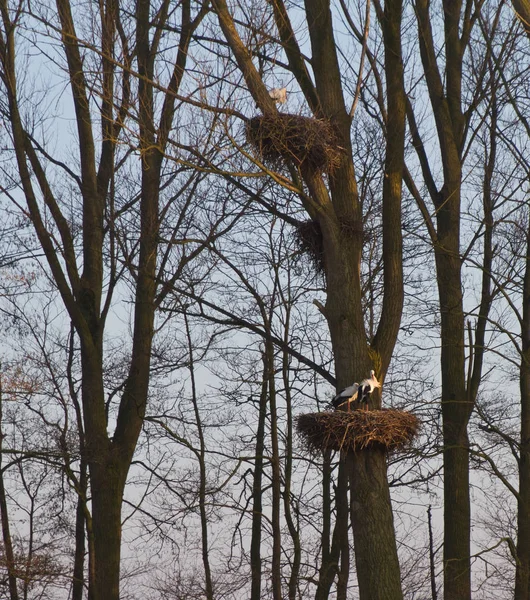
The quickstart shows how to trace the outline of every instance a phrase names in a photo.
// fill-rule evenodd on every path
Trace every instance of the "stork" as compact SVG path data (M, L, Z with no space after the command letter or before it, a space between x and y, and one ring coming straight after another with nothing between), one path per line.
M366 409L368 409L368 402L370 394L377 388L381 388L381 384L375 376L375 371L371 369L370 374L370 378L365 379L359 384L357 398L359 402L365 404Z
M285 87L281 88L274 88L270 90L269 91L269 96L277 103L281 104L285 104L287 100L287 92Z
M333 398L328 407L337 410L345 404L347 404L348 411L350 408L350 403L355 401L358 397L359 383L354 383L347 387L342 390Z

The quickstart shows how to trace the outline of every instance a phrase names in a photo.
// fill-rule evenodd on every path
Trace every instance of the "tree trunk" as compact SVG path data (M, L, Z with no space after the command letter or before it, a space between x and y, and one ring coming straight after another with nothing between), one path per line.
M268 386L270 407L271 435L271 449L272 505L272 571L271 576L272 584L273 600L282 600L281 571L281 530L280 519L281 497L281 480L278 436L275 375L274 354L274 347L272 341L269 336L266 342L266 353Z
M460 189L458 185L442 196L443 205L438 214L438 231L439 243L435 250L441 317L441 341L442 413L444 448L444 593L447 600L468 600L471 594L470 569L469 443L467 429L473 404L469 402L465 385L464 320L461 280L461 265L459 253L459 233Z
M520 367L521 423L519 473L519 489L517 523L517 555L515 589L514 600L530 600L530 228L527 234L527 248L523 290L523 304L522 311L521 336L522 351Z
M205 592L206 600L214 600L214 592L210 564L208 536L208 516L206 508L207 486L206 446L204 436L203 426L198 403L193 342L188 318L185 312L184 317L188 347L189 364L188 366L190 374L192 393L192 400L200 446L198 455L200 479L199 486L199 506L201 529L201 544L205 583Z
M401 587L400 572L394 530L391 502L387 477L386 454L383 450L369 449L347 455L347 461L350 481L351 505L351 518L355 549L355 557L360 598L364 600L403 600Z
M74 562L72 582L72 600L83 600L84 586L85 577L84 576L85 554L86 544L85 523L86 519L85 515L86 505L87 480L86 465L83 458L80 463L80 472L79 483L80 489L78 490L76 511L75 530L75 545Z
M95 578L93 600L119 600L121 539L121 515L122 499L125 481L123 465L112 449L99 453L100 462L97 466L93 464L91 471L92 509L95 558Z
M285 350L282 354L282 376L284 387L286 406L287 425L285 435L284 484L283 498L284 504L284 514L287 525L293 544L293 552L292 567L288 584L288 600L296 600L297 594L300 571L302 550L301 546L299 530L293 518L291 502L292 494L291 485L293 465L293 413L290 387L289 362L289 358L288 354ZM284 341L287 343L290 329L290 308L286 316Z
M440 192L436 190L430 168L422 156L422 167L436 211L437 229L431 233L435 256L441 323L441 373L442 395L441 402L444 448L444 597L448 600L471 600L470 557L469 443L467 429L476 393L466 387L465 372L464 319L460 248L460 220L462 161L461 152L464 141L465 121L461 106L462 66L464 47L472 25L467 14L463 23L461 0L443 2L443 11L446 61L444 77L439 71L437 51L433 39L429 0L416 0L420 52L437 131L442 160L444 182ZM477 361L474 382L480 380L481 361Z
M429 556L430 572L431 594L431 600L438 600L436 581L435 551L434 544L433 536L432 519L432 509L430 504L427 510L428 523L429 543Z
M6 0L0 0L2 24L0 31L0 71L21 185L27 202L27 211L48 264L50 273L81 342L83 451L90 475L92 518L86 517L90 555L89 600L118 600L122 494L146 410L156 302L159 231L159 200L162 166L175 116L178 91L184 73L191 35L206 13L206 2L191 22L191 3L187 0L179 4L182 16L180 36L166 95L156 111L154 97L158 84L153 83L155 61L160 54L160 36L153 34L152 6L150 0L138 0L131 5L133 31L116 35L120 27L119 3L111 0L100 3L100 23L93 22L88 46L77 34L75 19L78 15L69 0L56 0L53 28L58 34L65 61L77 128L79 173L63 172L81 192L82 223L74 223L61 212L62 203L54 189L55 182L47 179L46 160L55 161L37 148L27 131L19 110L18 99L25 93L17 88L15 41L19 18L16 10L11 13ZM109 435L103 379L104 356L102 339L116 281L114 245L112 239L115 215L110 183L116 172L115 153L122 129L132 111L136 114L139 135L136 166L141 172L141 191L130 205L131 213L140 217L133 235L138 237L139 254L129 263L135 272L134 320L129 368L117 410L115 433ZM93 52L101 66L100 74L86 73L85 52ZM132 98L130 81L133 54L137 64L138 89ZM161 32L171 11L161 9L156 22L157 31ZM135 37L136 44L132 53L128 46ZM96 93L100 103L91 104ZM10 21L12 13L18 22ZM99 119L100 130L94 124ZM111 264L107 271L107 258Z
M252 519L250 549L251 583L251 593L250 600L261 600L261 577L262 571L261 554L262 514L262 490L263 468L264 441L268 399L267 398L267 376L268 370L266 356L264 353L263 358L264 364L262 385L260 394L259 405L258 424L256 433L255 456L252 491Z
M323 503L326 511L324 516L326 520L322 535L327 537L323 540L322 560L319 572L319 578L315 596L315 600L327 600L334 580L339 571L340 556L345 534L347 538L348 519L347 473L345 461L341 460L338 467L337 484L335 493L336 519L333 531L331 547L329 549L329 518L331 511L330 494L330 474L328 468L324 467L324 494L328 494Z
M16 567L8 514L6 493L4 483L4 475L5 469L2 465L2 446L3 438L2 427L3 405L3 387L2 374L0 371L0 516L2 532L2 538L4 549L8 579L9 595L9 600L18 600L17 580L15 575Z
M273 0L274 14L293 71L316 117L329 121L336 135L341 152L334 170L326 182L322 175L303 162L299 169L309 194L301 196L309 216L319 223L323 238L326 285L326 304L323 310L330 332L338 389L367 376L373 367L381 379L389 363L399 329L403 297L401 246L401 232L398 224L401 212L401 184L403 161L405 108L400 45L401 1L389 0L385 9L384 33L388 48L385 57L389 74L389 125L395 133L389 141L385 171L384 209L383 213L385 288L381 319L375 339L367 339L364 323L360 271L363 243L363 218L352 155L351 132L351 117L345 106L340 67L334 35L333 16L329 0L305 0L304 4L312 54L311 61L315 84L313 88L303 65L296 42L292 37L284 5L278 0ZM370 539L369 532L361 538L375 562L370 566L373 571L385 570L385 579L374 578L372 590L363 583L360 587L361 600L369 598L400 598L400 574L392 518L386 514L380 525L386 545L393 545L394 550L379 553L380 543L378 539ZM324 500L324 524L322 562L316 599L324 600L339 569L341 548L346 552L344 537L347 533L347 475L344 466L339 466L337 501L338 513L333 535L331 550L327 549L329 534L329 504ZM275 110L263 82L252 61L251 54L242 42L225 0L214 0L213 4L223 32L249 89L263 113L275 114ZM375 493L378 497L376 504L391 510L385 460L372 462L370 474L381 484L373 491L368 475L356 482L358 497L361 502ZM380 406L380 395L374 393L371 406ZM382 567L381 562L390 556L390 561ZM391 588L393 596L385 596ZM363 551L356 546L356 553Z

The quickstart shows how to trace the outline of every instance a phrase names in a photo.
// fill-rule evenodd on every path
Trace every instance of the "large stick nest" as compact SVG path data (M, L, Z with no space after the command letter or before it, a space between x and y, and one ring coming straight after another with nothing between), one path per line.
M299 166L304 165L317 172L332 172L339 162L341 149L338 145L337 137L331 124L325 120L283 113L279 113L275 115L255 116L246 123L246 133L248 141L252 144L263 160L273 165L277 164L281 159L294 161Z
M411 442L418 432L420 424L419 419L410 412L390 409L380 410L357 410L350 412L343 411L312 413L299 415L297 419L297 430L310 451L327 450L354 452L370 448L380 448L389 452L401 450Z

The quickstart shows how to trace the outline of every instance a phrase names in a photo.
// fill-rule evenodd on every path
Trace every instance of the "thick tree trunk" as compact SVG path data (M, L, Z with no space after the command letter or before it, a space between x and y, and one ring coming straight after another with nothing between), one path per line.
M401 588L400 571L395 538L392 510L387 475L386 452L376 449L370 449L353 454L348 454L347 460L350 482L351 504L351 518L355 549L355 557L360 598L364 600L402 600L403 596Z
M470 510L469 487L469 458L467 426L456 423L451 426L444 420L444 548L444 596L446 600L471 598L470 563Z
M445 45L445 74L441 74L434 42L429 0L416 0L415 4L418 23L420 51L437 131L442 160L444 183L441 190L437 191L430 168L424 155L419 152L422 167L436 211L437 229L430 228L435 255L441 322L441 364L444 477L444 596L446 600L471 600L469 462L469 445L467 429L480 379L482 362L478 355L470 387L466 387L464 338L465 328L461 271L460 242L460 210L461 206L462 146L464 142L465 118L462 112L462 59L472 25L467 12L463 16L461 0L443 1L443 10ZM486 318L489 298L481 306L482 327Z
M121 515L122 499L125 480L123 464L110 448L107 452L102 451L99 456L100 464L92 465L91 473L92 509L95 558L95 578L93 600L119 600L121 537Z
M442 411L444 450L444 595L447 600L468 600L471 596L470 561L470 508L469 485L469 445L467 429L473 405L467 393L465 380L464 319L461 280L461 265L459 244L460 194L459 180L460 162L451 170L457 179L447 192L445 187L441 195L438 216L438 243L435 247L435 251L441 318L441 351Z
M385 4L384 29L389 87L388 126L392 128L385 166L384 212L384 241L385 285L382 318L375 339L367 339L364 322L360 273L363 239L363 216L358 194L351 142L351 116L345 105L340 67L334 35L333 16L329 0L304 0L312 53L311 60L315 87L308 76L282 2L273 0L274 13L290 64L316 117L328 120L334 128L341 151L338 163L326 182L321 174L302 163L300 171L308 192L303 197L304 206L310 217L319 223L323 238L327 296L324 312L329 327L338 389L367 376L373 367L381 378L389 363L399 329L403 297L400 220L401 208L401 181L403 162L405 108L400 44L401 0L389 0ZM386 545L394 548L380 553L379 539L370 539L370 530L362 531L359 552L366 551L375 561L369 567L374 573L384 569L385 578L374 577L370 589L364 578L360 588L361 600L373 598L401 598L400 575L392 517L387 477L384 458L372 461L368 470L356 483L358 502L372 501L375 493L375 504L384 508L384 517L374 535L383 537ZM342 462L339 468L337 492L337 516L330 549L330 505L326 497L323 503L324 521L321 568L316 600L326 600L341 563L341 585L338 593L344 595L348 501L347 496L347 472ZM225 0L214 0L213 4L223 32L255 101L263 112L274 114L275 109L250 54L240 38ZM370 405L380 406L380 394L374 394ZM379 484L373 489L370 477L374 477ZM324 473L324 490L330 489Z

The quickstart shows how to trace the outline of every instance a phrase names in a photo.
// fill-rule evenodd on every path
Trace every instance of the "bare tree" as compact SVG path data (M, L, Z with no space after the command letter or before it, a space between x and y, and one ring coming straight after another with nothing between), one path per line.
M277 0L271 5L277 34L288 64L287 68L296 80L313 115L330 122L341 150L327 180L306 161L300 161L298 174L304 187L298 187L301 201L310 218L317 223L322 233L324 262L326 277L326 305L322 309L330 331L338 387L344 387L374 367L382 381L388 367L399 329L403 299L400 226L401 186L405 124L405 108L401 51L401 2L388 2L378 12L385 44L385 65L387 100L385 118L388 135L383 196L383 247L385 283L380 322L374 336L367 337L362 306L360 266L363 243L363 218L352 155L350 131L352 115L346 104L330 5L327 1L305 2L305 14L312 53L311 62L312 75L298 44L285 4ZM362 516L355 515L354 536L361 598L402 598L384 453L368 452L361 457L354 457L350 468L355 470L355 487L352 491ZM245 45L236 26L236 20L224 0L216 0L214 5L221 29L248 88L265 117L275 119L276 109L259 72L253 64L252 53L260 50ZM322 566L323 572L334 573L337 557L331 553ZM318 598L327 597L330 581L316 593ZM364 560L377 560L378 568L364 568ZM344 524L337 521L336 537L340 540ZM343 467L340 487L344 490L346 473ZM374 479L381 482L374 493Z
M27 206L22 209L32 223L50 275L80 339L82 379L81 393L86 461L90 475L94 564L94 578L89 580L89 599L94 600L119 598L122 499L127 476L146 410L157 290L157 263L162 210L160 198L166 179L163 166L176 113L178 91L183 80L191 35L204 16L203 5L194 14L189 1L181 4L177 50L171 57L166 91L158 100L154 66L168 48L162 32L174 15L166 1L155 7L143 0L125 6L111 0L102 4L94 14L88 2L85 9L95 18L86 30L79 5L75 11L69 0L58 0L54 7L11 4L4 0L0 7L3 25L0 41L0 75L4 93L3 115L12 141L20 185ZM20 73L24 32L50 36L62 51L50 57L49 65L57 74L63 72L75 115L78 154L74 162L57 155L40 138L39 126L26 117L25 94ZM126 259L133 291L132 339L128 371L116 408L114 425L109 424L104 385L105 333L118 282L123 273ZM140 180L129 199L121 197L119 186L120 169L130 159ZM63 199L67 181L75 201L72 212ZM128 220L127 241L120 237L119 219ZM50 175L55 168L61 173L58 181ZM124 251L132 247L133 253L119 254L120 243ZM137 79L132 79L133 62L136 66ZM121 151L132 140L132 148Z

